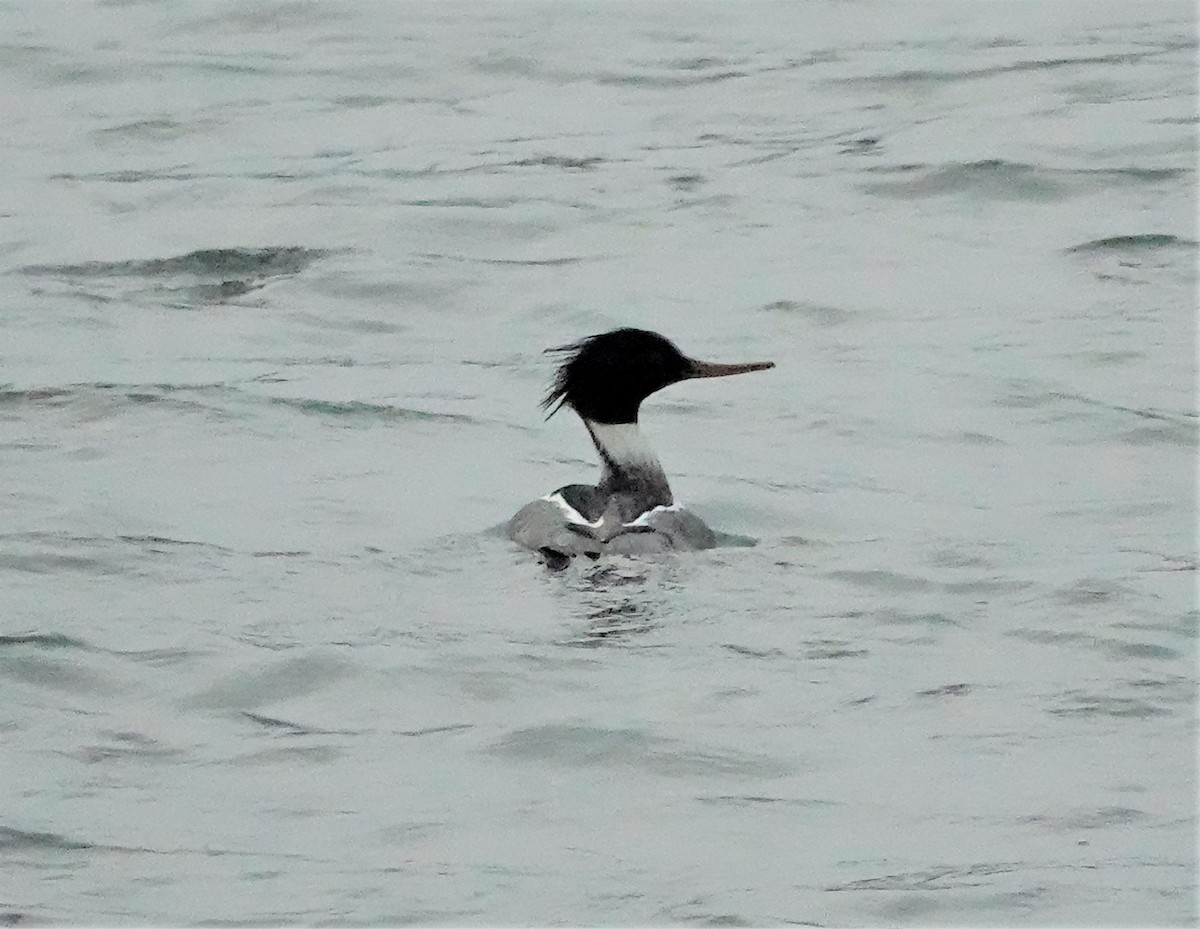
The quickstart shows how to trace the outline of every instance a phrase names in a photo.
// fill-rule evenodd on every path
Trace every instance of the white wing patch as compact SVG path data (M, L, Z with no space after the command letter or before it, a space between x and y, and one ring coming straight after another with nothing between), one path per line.
M650 525L650 517L661 512L678 512L682 510L681 504L674 503L668 506L660 505L644 512L633 520L624 524L627 526L646 526Z
M555 504L559 507L567 521L591 529L598 529L602 526L604 519L603 515L595 521L589 521L565 500L560 493L554 492L543 497L542 499ZM657 506L644 512L633 520L622 524L627 527L641 527L650 526L649 518L660 512L677 512L683 508L677 503L667 506Z

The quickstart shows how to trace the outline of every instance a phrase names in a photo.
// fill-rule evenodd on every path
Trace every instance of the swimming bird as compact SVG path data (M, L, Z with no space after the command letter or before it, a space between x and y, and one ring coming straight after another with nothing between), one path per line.
M565 405L579 414L601 458L602 474L597 485L572 484L560 488L522 508L506 525L510 539L540 554L551 568L562 569L576 556L585 555L594 559L605 553L645 554L709 548L716 544L715 534L700 518L677 505L660 462L638 428L639 404L653 392L684 380L725 376L773 368L774 362L724 364L695 360L684 355L673 343L658 333L632 328L623 328L591 336L572 344L548 350L563 357L542 405L548 418Z

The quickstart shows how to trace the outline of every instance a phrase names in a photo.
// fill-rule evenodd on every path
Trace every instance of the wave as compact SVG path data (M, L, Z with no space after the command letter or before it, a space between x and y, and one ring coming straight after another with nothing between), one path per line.
M86 850L96 848L94 844L70 839L54 833L27 831L0 825L0 849L8 851L39 850Z
M1177 249L1194 250L1200 245L1197 241L1169 234L1148 233L1142 234L1113 236L1089 241L1067 248L1065 252L1074 253L1120 251L1144 251L1156 249L1164 249L1173 250Z
M1113 186L1128 186L1186 180L1192 176L1192 169L1127 167L1121 168L1054 168L999 159L937 165L917 164L868 168L867 172L904 175L900 179L877 181L864 186L868 193L900 199L918 199L966 193L1004 200L1054 200Z
M909 69L890 73L826 79L829 85L874 89L905 88L921 84L943 84L985 79L1009 74L1055 70L1094 65L1127 65L1162 55L1195 48L1195 40L1188 39L1174 42L1166 42L1155 48L1129 52L1118 52L1094 55L1023 60L979 68L957 69Z
M149 407L201 413L222 418L233 418L240 408L281 408L303 414L365 424L402 421L477 424L479 420L467 414L417 409L390 404L355 400L344 401L319 398L275 396L248 391L234 384L213 383L201 384L155 384L141 385L98 382L61 387L15 388L10 385L0 385L0 410L25 406L59 408L86 405L89 416L96 416L95 400L109 405L108 412L114 415L135 408Z
M25 266L19 270L26 275L75 278L127 276L158 277L184 274L200 276L233 276L293 274L307 267L324 255L325 251L295 246L203 249L172 257L115 261L98 261L73 264Z
M32 646L45 649L63 649L68 648L84 650L90 650L91 646L82 640L59 633L28 633L30 634L7 635L0 635L0 647L17 646Z
M176 308L190 308L223 303L255 291L273 281L298 274L325 255L325 251L297 246L272 246L257 248L227 248L201 249L177 256L77 263L28 265L17 269L17 273L30 277L63 282L74 292L101 302L109 302L114 299L144 301Z
M476 419L465 414L434 412L361 401L334 401L306 398L270 397L269 402L306 414L333 417L345 417L353 419L427 421L461 423L475 423Z

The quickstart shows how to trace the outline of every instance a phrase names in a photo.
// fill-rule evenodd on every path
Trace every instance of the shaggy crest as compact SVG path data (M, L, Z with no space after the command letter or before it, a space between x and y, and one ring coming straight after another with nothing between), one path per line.
M569 406L585 419L609 423L636 422L638 407L643 399L658 390L692 376L695 363L682 354L674 344L659 334L634 328L621 328L589 337L548 351L563 358L542 404L548 418L565 404Z

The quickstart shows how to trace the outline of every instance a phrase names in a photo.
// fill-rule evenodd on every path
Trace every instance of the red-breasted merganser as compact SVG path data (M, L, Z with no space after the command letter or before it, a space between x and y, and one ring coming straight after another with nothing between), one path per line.
M599 485L569 484L522 508L506 525L509 538L540 554L551 568L563 568L578 554L596 558L605 553L641 554L710 548L716 543L714 532L698 517L676 505L663 468L637 427L640 403L652 393L682 380L725 376L773 368L774 362L723 364L694 360L682 354L671 341L656 333L632 328L623 328L589 337L570 345L547 351L565 355L542 405L548 418L565 404L581 417L599 453L603 469Z

